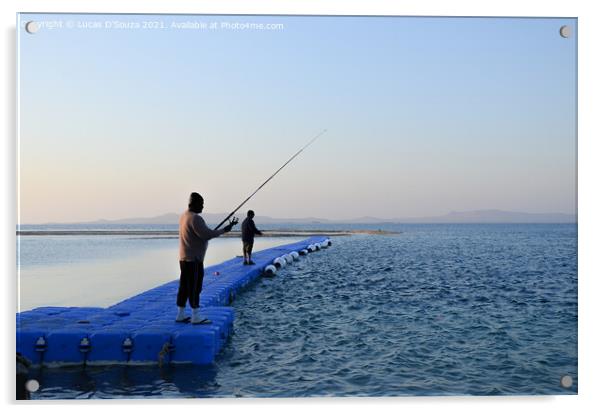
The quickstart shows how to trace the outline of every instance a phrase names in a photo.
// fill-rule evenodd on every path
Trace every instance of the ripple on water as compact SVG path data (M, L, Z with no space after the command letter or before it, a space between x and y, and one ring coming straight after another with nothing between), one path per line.
M83 374L76 370L44 371L40 379L48 384L37 397L211 397L372 396L471 394L482 395L513 394L575 394L577 390L577 318L576 227L568 225L514 225L421 226L406 226L398 236L360 236L336 238L333 247L308 256L269 279L262 279L235 300L235 332L213 367L193 367L89 369ZM574 385L568 390L560 386L560 377L571 374Z

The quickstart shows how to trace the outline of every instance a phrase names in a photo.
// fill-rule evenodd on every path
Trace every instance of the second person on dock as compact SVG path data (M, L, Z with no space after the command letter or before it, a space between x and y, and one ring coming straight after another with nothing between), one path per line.
M243 246L243 256L244 258L243 265L255 265L251 258L254 240L254 235L262 235L262 232L258 230L254 223L253 219L255 215L253 210L249 210L247 213L247 218L242 222L241 227L241 231Z

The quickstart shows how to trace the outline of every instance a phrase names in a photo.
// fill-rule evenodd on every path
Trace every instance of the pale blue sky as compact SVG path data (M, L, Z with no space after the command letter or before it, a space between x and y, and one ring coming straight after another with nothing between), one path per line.
M285 29L272 31L245 30L41 29L33 36L19 29L20 75L20 210L22 223L61 222L157 215L184 210L190 190L204 194L208 213L231 210L312 136L325 127L329 131L262 190L249 204L260 216L346 218L369 215L389 218L445 214L452 210L499 209L532 212L576 212L576 19L358 17L38 15L24 15L20 21L94 21L161 21L168 26L173 21L283 23ZM558 35L561 25L570 25L574 35L567 39Z

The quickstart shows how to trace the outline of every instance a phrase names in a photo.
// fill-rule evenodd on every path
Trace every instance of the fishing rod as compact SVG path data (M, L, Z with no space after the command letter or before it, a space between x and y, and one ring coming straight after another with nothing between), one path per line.
M305 149L313 143L319 137L324 134L328 130L324 129L315 136L304 146L300 149L290 158L264 182L248 197L225 218L220 224L215 227L215 230L219 229L223 224L227 221L248 201L279 172Z

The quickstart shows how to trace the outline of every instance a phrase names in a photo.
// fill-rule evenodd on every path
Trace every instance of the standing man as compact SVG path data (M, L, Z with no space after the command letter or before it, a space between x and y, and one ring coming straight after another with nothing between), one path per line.
M186 300L192 309L192 315L191 324L211 323L206 319L202 319L200 315L200 295L202 288L204 273L203 263L209 240L230 231L237 221L235 219L222 229L214 230L208 228L203 218L199 215L204 207L204 200L200 194L192 192L189 199L188 210L181 215L179 222L179 262L181 270L179 288L177 296L178 313L175 322L185 322L191 319L185 316Z
M241 227L242 238L243 246L243 252L244 260L243 265L256 265L251 259L251 257L255 235L262 235L262 232L257 229L253 220L255 215L253 210L249 210L247 213L247 218L242 222Z

